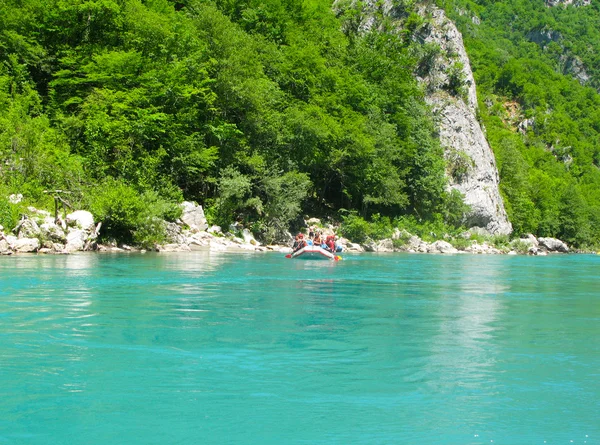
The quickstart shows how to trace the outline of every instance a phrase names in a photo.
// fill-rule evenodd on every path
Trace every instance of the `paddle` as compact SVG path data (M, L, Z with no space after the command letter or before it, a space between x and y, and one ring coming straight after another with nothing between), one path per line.
M285 258L292 258L292 254L287 254L286 256L285 254Z

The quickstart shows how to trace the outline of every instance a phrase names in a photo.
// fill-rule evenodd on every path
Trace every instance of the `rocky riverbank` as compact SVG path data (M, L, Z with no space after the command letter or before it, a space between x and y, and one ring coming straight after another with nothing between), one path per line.
M493 243L492 241L473 239L473 234L477 235L479 231L475 230L463 233L459 243L454 238L451 242L444 240L438 240L431 242L427 242L409 232L397 229L391 239L385 239L377 242L373 241L363 244L347 243L346 251L364 252L393 252L426 253L457 254L465 253L476 254L503 254L514 255L523 254L543 256L552 253L566 253L570 251L566 243L554 238L537 238L531 234L524 238L515 239L504 243ZM484 238L481 234L478 238Z
M141 250L131 246L111 244L99 244L98 240L101 230L101 223L95 222L93 216L90 212L79 210L64 216L55 217L47 211L30 207L17 226L8 232L0 225L0 254L5 255L28 253L57 254L67 254L83 251L120 252ZM439 240L428 242L404 230L396 230L391 239L355 243L343 238L339 240L346 252L397 252L457 254L461 253L482 254L515 254L546 255L550 253L569 253L569 247L562 241L552 238L537 238L532 235L500 244L487 241L481 231L473 230L464 233L460 239ZM232 224L226 232L216 226L209 227L201 206L186 201L182 205L182 217L176 222L166 224L168 243L154 246L156 251L163 252L204 250L217 251L249 251L256 252L277 251L286 253L291 251L292 236L288 233L289 242L284 245L264 245L255 239L249 230ZM317 219L306 220L306 226L313 225L320 227L325 234L333 234L334 226L325 226Z

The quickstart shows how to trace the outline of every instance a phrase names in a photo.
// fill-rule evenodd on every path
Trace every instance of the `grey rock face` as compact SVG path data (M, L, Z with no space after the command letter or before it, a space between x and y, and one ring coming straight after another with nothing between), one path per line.
M557 42L562 39L562 35L557 31L546 28L530 31L526 36L527 39L539 45L543 46L551 42Z
M67 215L66 219L67 225L71 227L75 227L85 231L93 231L95 227L93 215L89 211L79 210Z
M67 235L67 242L65 248L66 252L72 252L84 250L85 242L89 234L83 230L79 229L71 229Z
M591 77L587 72L583 63L578 57L574 56L568 56L564 55L560 57L560 61L562 65L562 73L571 75L582 85L586 85L590 81Z
M424 42L438 44L442 50L439 59L423 82L428 85L428 94L426 98L438 119L440 142L446 152L446 157L450 158L453 153L460 153L462 158L467 160L465 168L460 177L450 177L450 188L455 189L462 193L467 204L471 206L471 211L466 217L466 223L470 226L482 227L495 234L508 234L512 232L512 226L509 222L499 190L499 177L494 156L476 116L477 105L476 86L460 33L452 22L447 19L443 11L431 6L426 12L432 13L432 24L422 36ZM461 65L466 93L464 98L452 96L444 90L446 71L451 64L450 55Z
M445 241L441 240L440 240L431 244L428 248L428 252L431 253L458 253L458 250L455 248L449 243Z
M181 244L185 242L185 236L183 235L181 227L175 223L167 223L165 227L166 231L167 238L171 244Z
M569 249L567 245L562 241L554 238L547 238L542 237L538 238L539 246L551 252L557 252L568 253Z
M66 242L66 237L65 233L61 227L53 223L45 223L40 226L41 233L43 238L56 241L62 242Z
M21 253L29 253L36 252L40 247L40 243L39 239L35 238L21 238L17 239L13 246L14 250Z
M512 226L509 222L499 190L499 177L493 154L477 121L473 112L469 110L465 103L454 98L449 99L440 95L430 95L428 100L440 117L439 126L441 143L447 151L455 150L464 153L470 160L470 165L466 172L459 178L450 178L450 188L455 189L463 194L465 203L471 206L471 211L466 217L466 225L482 227L494 234L509 234L512 230Z
M196 204L191 202L183 202L181 206L182 206L183 212L181 218L183 222L187 225L194 231L205 231L208 227L208 226L202 206Z
M41 232L40 228L34 220L30 219L25 219L20 223L18 231L18 238L34 238L39 236Z
M430 4L422 4L419 11L421 15L428 18L425 25L415 32L414 39L423 44L429 44L438 49L427 64L426 68L419 68L418 78L425 87L427 94L426 100L438 118L439 138L449 165L455 154L459 154L458 158L464 162L461 173L458 177L448 174L451 180L450 187L462 193L467 204L473 209L466 217L465 223L471 226L479 226L494 234L508 234L512 232L512 226L509 221L499 191L499 178L494 156L476 116L477 104L476 86L460 32L452 22L447 18L442 10ZM389 0L365 0L351 2L352 7L359 7L362 13L358 31L367 31L378 26L376 17L380 14L393 20L403 16L406 12L401 2L393 2ZM463 97L453 96L448 92L454 90L457 76L462 82L460 89ZM333 7L338 13L348 2L335 1Z
M392 252L394 251L394 247L393 242L391 239L385 239L378 242L377 247L377 252Z

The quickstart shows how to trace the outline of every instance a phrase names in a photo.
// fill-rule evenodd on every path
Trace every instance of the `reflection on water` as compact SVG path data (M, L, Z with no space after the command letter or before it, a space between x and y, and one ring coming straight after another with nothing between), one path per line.
M239 260L239 257L223 252L196 251L184 254L175 252L173 253L160 254L160 261L165 269L177 271L178 273L183 272L191 272L195 274L200 274L212 272L221 267L228 262Z
M434 293L436 300L431 316L436 320L437 332L430 340L430 353L427 358L425 369L427 370L425 381L430 391L435 394L444 394L453 401L445 400L435 412L436 416L431 419L431 425L456 425L462 423L465 418L471 419L471 427L480 432L490 420L484 405L492 404L498 395L498 390L495 364L498 353L495 336L498 323L504 315L503 294L507 289L504 280L502 267L482 267L482 262L476 257L467 256L457 258L437 270L437 286ZM458 404L459 409L448 410L448 404Z

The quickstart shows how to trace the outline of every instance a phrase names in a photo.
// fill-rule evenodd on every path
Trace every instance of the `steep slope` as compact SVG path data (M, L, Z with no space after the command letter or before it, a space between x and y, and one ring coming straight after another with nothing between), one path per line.
M478 108L476 86L460 33L442 10L431 6L421 8L420 13L429 19L429 23L420 30L417 36L424 44L436 45L440 48L434 60L430 62L430 69L422 79L426 86L427 100L438 119L439 136L447 161L451 188L458 190L464 195L465 202L472 207L466 218L466 223L470 226L482 227L495 234L508 234L512 231L499 190L499 177L494 156L479 122L476 117Z

